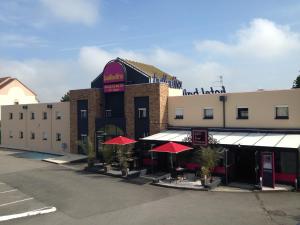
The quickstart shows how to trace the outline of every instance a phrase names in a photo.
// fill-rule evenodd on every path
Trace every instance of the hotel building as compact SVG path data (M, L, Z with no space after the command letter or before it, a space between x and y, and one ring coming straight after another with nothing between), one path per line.
M146 167L153 164L162 169L167 169L167 157L162 154L158 154L156 159L151 159L148 150L156 144L160 144L167 141L186 142L191 133L191 129L196 127L207 129L210 135L218 142L218 146L225 149L224 156L215 172L224 177L226 181L243 181L255 184L259 183L262 176L266 177L273 182L278 182L294 184L299 175L300 119L300 89L266 91L262 90L253 92L235 93L225 93L225 87L213 92L205 91L204 93L183 91L181 81L153 66L118 58L107 63L102 72L91 84L91 89L70 90L71 134L71 151L75 153L83 153L76 143L80 141L85 142L88 135L94 144L99 158L103 141L118 135L123 135L141 141L136 147L136 152L140 159L140 167Z
M25 150L54 153L63 153L70 152L70 106L69 102L63 102L59 103L47 103L33 104L11 105L2 107L2 129L1 136L2 142L1 146L7 148Z

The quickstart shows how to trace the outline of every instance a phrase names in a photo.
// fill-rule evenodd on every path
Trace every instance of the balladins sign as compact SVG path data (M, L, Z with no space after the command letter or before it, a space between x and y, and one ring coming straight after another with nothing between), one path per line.
M226 93L226 90L224 86L222 86L221 89L217 90L216 90L212 87L211 86L209 90L204 90L204 88L201 88L199 92L198 87L197 89L196 87L194 92L190 92L186 91L186 89L183 90L183 95L192 95L207 94L215 94Z
M124 92L125 88L124 81L125 83L125 74L123 68L121 64L117 62L109 62L105 67L103 73L104 93L119 92Z
M151 79L151 83L166 83L168 84L170 88L181 89L182 87L182 81L179 81L176 77L172 77L172 79L168 79L167 75L163 75L162 77L157 77L155 73L154 75Z

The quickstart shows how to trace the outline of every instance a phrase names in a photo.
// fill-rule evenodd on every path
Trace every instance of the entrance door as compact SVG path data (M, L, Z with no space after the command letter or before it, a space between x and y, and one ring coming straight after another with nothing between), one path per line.
M242 149L240 148L235 151L235 179L238 181L249 183L255 183L256 174L255 171L255 151L247 149Z

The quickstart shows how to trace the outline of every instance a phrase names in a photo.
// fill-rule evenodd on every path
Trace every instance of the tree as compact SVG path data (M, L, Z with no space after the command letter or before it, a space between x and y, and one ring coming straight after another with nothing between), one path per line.
M294 80L293 87L294 88L300 88L300 75L298 75L298 77Z
M70 100L70 92L68 92L63 96L62 97L60 101L63 102L69 102Z

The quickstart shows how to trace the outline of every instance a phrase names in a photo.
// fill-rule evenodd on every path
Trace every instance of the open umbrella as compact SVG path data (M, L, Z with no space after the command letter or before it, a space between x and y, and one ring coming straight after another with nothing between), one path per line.
M156 152L160 152L171 153L171 166L173 169L173 165L172 154L177 154L184 151L190 150L193 148L184 145L173 142L169 142L167 143L154 148L151 150L150 151Z
M137 142L136 140L130 139L126 137L121 136L117 136L119 137L116 137L104 142L103 144L119 145L123 145L132 144Z

